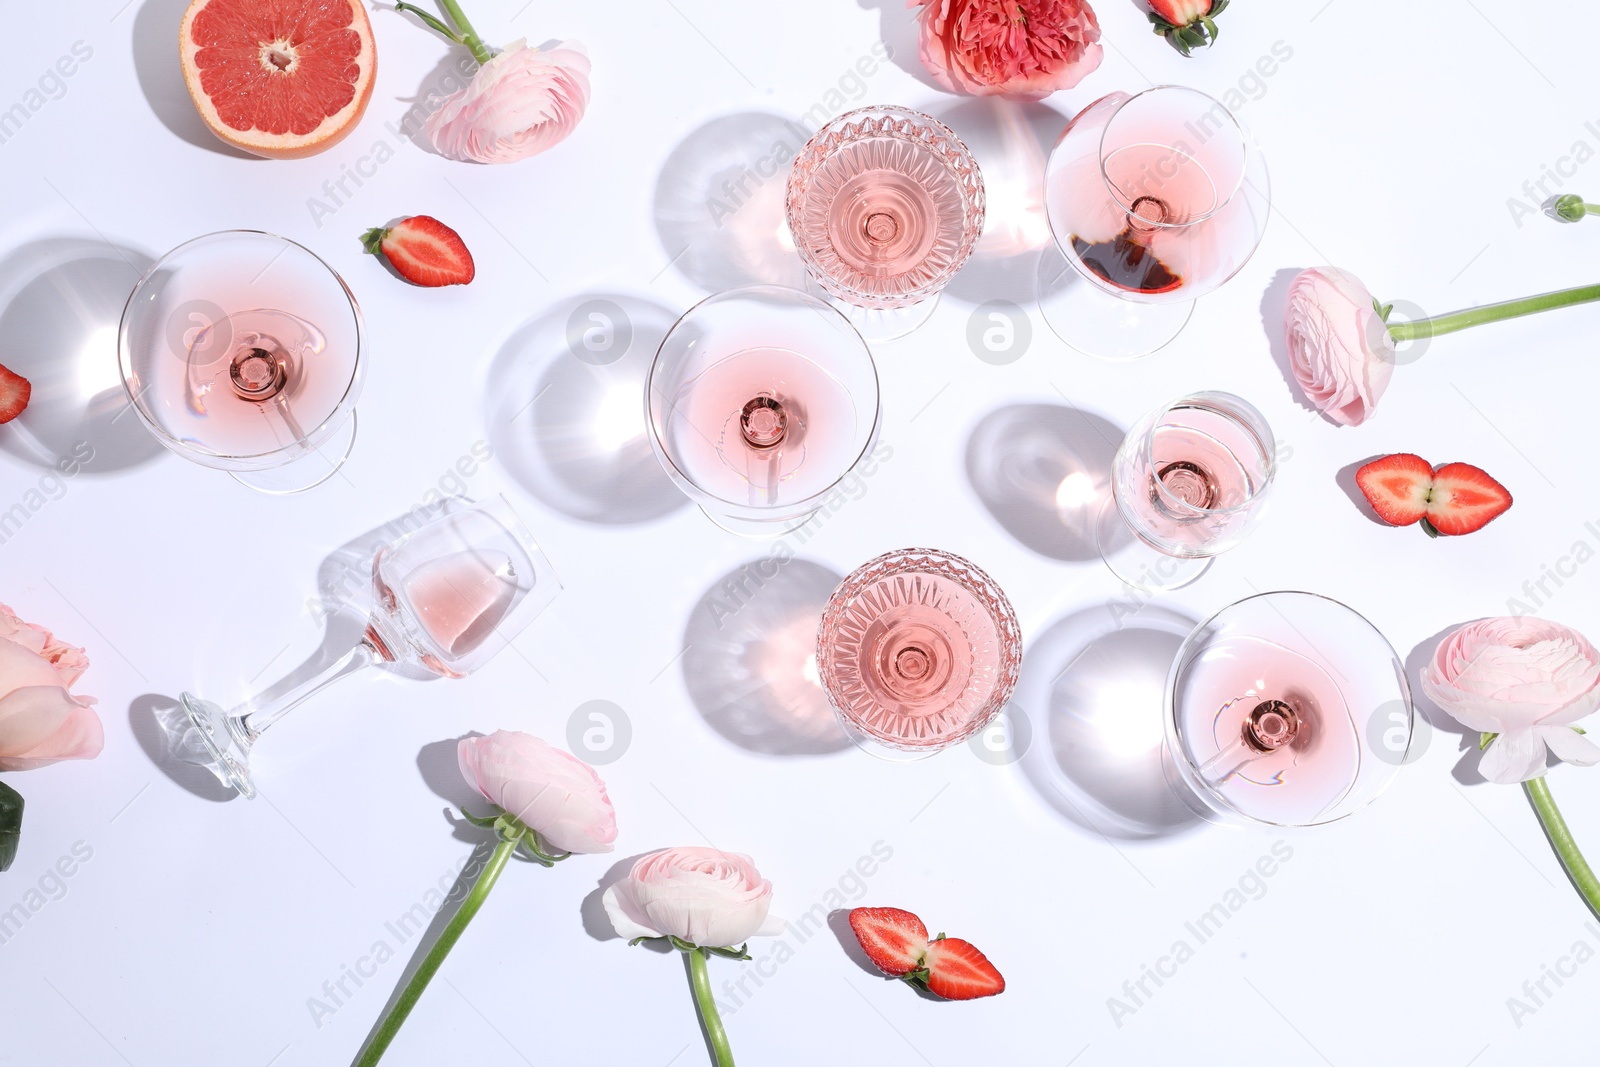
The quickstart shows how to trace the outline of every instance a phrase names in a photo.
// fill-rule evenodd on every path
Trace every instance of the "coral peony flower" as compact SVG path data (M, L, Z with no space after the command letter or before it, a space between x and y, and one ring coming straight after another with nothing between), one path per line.
M484 797L536 832L544 842L565 852L586 854L610 852L617 835L615 813L602 781L589 765L527 733L500 730L489 736L462 739L458 745L458 760L463 775Z
M1286 313L1286 334L1292 373L1311 403L1336 423L1352 426L1361 424L1370 414L1388 386L1395 364L1395 345L1370 293L1355 276L1338 268L1326 267L1303 270L1290 285Z
M953 92L980 95L1004 94L1027 99L1039 99L1059 89L1071 88L1099 66L1103 56L1098 22L1090 5L1082 0L908 0L908 7L921 7L920 56L925 66L944 87Z
M1504 617L1481 620L1461 627L1442 641L1423 677L1423 690L1438 706L1470 729L1498 735L1485 752L1479 769L1488 780L1504 784L1544 776L1547 749L1563 761L1586 766L1600 762L1600 748L1570 726L1600 706L1600 654L1579 632L1541 619Z
M548 50L532 49L519 40L481 66L466 89L449 96L427 120L425 129L436 150L450 159L483 163L510 163L539 153L566 139L584 115L590 95L590 62L581 44L566 41Z
M92 707L96 700L68 692L89 664L83 650L59 641L46 629L19 619L9 608L0 603L0 770L11 771L29 769L63 760L95 758L104 747L103 727Z
M698 846L662 850L639 859L626 878L606 890L602 904L618 933L627 938L672 936L696 946L721 948L739 945L755 934L775 935L783 925L769 915L773 886L763 879L748 856Z

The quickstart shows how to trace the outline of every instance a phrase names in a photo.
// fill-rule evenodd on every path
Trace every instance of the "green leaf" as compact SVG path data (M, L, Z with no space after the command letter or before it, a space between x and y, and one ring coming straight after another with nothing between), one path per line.
M1440 534L1436 527L1431 523L1427 517L1423 517L1419 522L1424 532L1431 538L1438 538Z
M1480 737L1479 747L1481 751L1487 748L1489 744L1495 740L1499 733L1492 732L1483 732Z
M1206 43L1206 39L1203 32L1191 26L1182 28L1178 31L1178 35L1188 44L1192 47L1203 47Z
M1215 0L1208 14L1212 18L1222 13L1228 6L1230 0Z
M369 230L361 236L360 240L366 253L377 255L381 254L381 246L390 231L386 228L376 227Z
M0 872L8 870L14 861L19 845L24 806L23 797L7 784L0 782Z
M1214 44L1218 37L1218 30L1216 25L1212 18L1208 17L1202 17L1201 21L1206 28L1212 44Z

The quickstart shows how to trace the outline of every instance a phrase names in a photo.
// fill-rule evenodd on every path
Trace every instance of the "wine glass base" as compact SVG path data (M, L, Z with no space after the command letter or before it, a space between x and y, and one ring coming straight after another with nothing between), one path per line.
M305 491L324 483L336 474L352 453L357 433L357 414L352 411L346 423L334 432L333 436L316 449L290 462L277 467L256 471L235 471L229 473L236 481L254 490L271 495L287 495Z
M813 511L791 519L767 521L757 520L743 520L713 513L701 506L702 514L720 529L740 537L753 540L773 540L793 532L806 524L817 513Z
M907 336L922 326L931 318L939 303L939 293L918 303L901 308L879 309L862 307L843 300L829 293L808 274L806 283L808 293L828 303L842 314L868 343L886 342Z
M1166 346L1182 332L1192 315L1195 301L1155 304L1119 299L1086 280L1051 243L1043 251L1036 271L1039 312L1056 336L1075 350L1098 359L1121 362L1144 357Z
M1152 592L1161 592L1179 589L1196 581L1211 565L1212 557L1176 557L1160 551L1133 533L1123 520L1114 498L1108 498L1102 506L1096 525L1097 544L1102 559L1110 570L1129 587Z
M193 735L203 746L204 756L189 757L191 761L210 770L225 785L230 786L249 799L257 795L248 763L250 743L236 717L228 715L220 706L185 692L178 699L194 728Z

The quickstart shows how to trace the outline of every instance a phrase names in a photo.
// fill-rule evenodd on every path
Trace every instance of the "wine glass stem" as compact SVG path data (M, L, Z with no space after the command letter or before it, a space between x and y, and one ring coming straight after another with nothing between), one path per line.
M317 674L287 691L261 703L253 700L246 705L249 710L239 715L239 722L251 744L271 725L282 718L306 699L338 680L367 667L382 658L378 648L368 639L364 639Z
M1198 771L1201 780L1210 785L1220 785L1265 753L1249 744L1240 736L1218 752L1201 766Z

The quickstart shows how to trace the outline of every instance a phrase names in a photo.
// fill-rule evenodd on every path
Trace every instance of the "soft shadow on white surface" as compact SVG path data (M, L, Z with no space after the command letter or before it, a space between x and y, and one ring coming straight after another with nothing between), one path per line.
M488 431L497 461L522 486L545 505L579 521L610 525L637 524L664 516L689 502L662 470L649 445L643 411L643 394L650 363L676 316L658 304L635 297L610 293L570 298L516 330L497 353L488 376Z
M748 112L714 118L689 133L664 161L655 188L654 217L662 248L673 269L711 293L752 284L776 284L803 289L806 273L790 236L785 213L785 191L792 162L812 132L799 122L771 113Z
M1008 534L1030 550L1052 559L1081 562L1099 559L1095 526L1101 507L1111 492L1111 464L1125 432L1098 414L1060 404L1034 403L1009 405L988 413L975 427L968 441L966 464L967 477L984 506ZM1118 526L1118 537L1129 536Z
M705 722L725 738L747 751L780 756L822 755L850 748L850 741L839 724L816 674L816 633L824 607L843 576L826 567L803 559L763 557L737 568L715 581L692 611L685 631L682 669L689 696Z
M229 145L210 132L196 109L185 84L179 57L179 27L191 0L145 0L135 12L132 38L134 63L140 88L152 111L169 131L190 145L239 159L249 160L259 158Z
M1050 805L1068 821L1106 838L1141 839L1167 837L1186 832L1200 823L1201 800L1179 796L1163 771L1166 679L1178 650L1197 620L1131 597L1080 610L1056 622L1027 647L1015 701L1030 715L1034 741L1022 760L1026 777Z
M29 380L34 390L27 410L0 432L0 448L26 461L54 471L63 460L76 459L87 474L122 471L149 462L166 451L134 414L121 379L117 349L118 325L130 292L153 260L139 252L98 241L62 237L33 243L13 251L0 265L0 363Z

